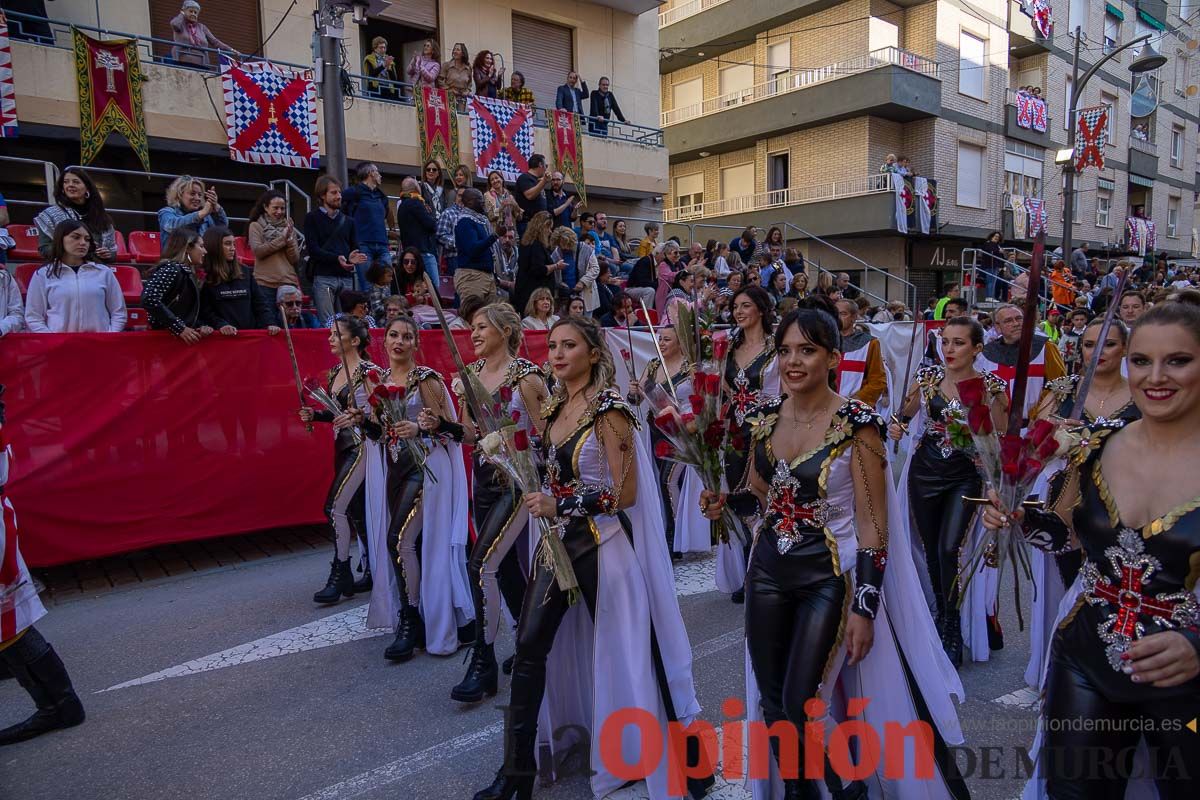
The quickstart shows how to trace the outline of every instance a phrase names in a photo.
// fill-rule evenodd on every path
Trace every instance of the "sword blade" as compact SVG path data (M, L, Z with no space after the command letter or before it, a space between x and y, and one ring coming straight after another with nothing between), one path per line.
M1038 235L1035 241L1029 275L1029 281L1023 311L1024 315L1018 349L1018 355L1006 435L1020 435L1023 425L1030 364L1035 327L1038 301L1045 246L1045 233L1043 229Z
M1073 408L1067 419L1071 421L1080 421L1084 408L1087 394L1090 390L1092 382L1104 349L1104 344L1106 340L1119 305L1120 298L1129 274L1129 269L1125 267L1118 279L1118 283L1110 300L1099 334L1095 348L1080 383Z
M476 425L483 427L487 419L483 412L481 401L476 394L466 367L453 336L442 308L437 290L427 272L424 277L430 290L432 304L435 310L438 320L457 370L462 384L464 397Z

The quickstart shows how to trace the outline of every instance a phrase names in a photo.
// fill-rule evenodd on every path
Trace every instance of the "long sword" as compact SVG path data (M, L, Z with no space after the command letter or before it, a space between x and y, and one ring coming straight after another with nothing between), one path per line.
M910 343L904 371L902 375L902 382L903 392L897 408L897 413L892 416L898 422L900 413L909 400L908 386L910 379L910 372L918 338L918 331L924 331L925 327L922 320L917 319L915 309L913 313L913 329L910 338ZM898 440L893 442L893 453L898 455L900 442Z
M426 272L424 276L430 290L431 302L435 310L450 353L454 361L462 384L464 397L476 425L483 429L487 418L483 413L483 407L475 391L469 374L450 329L440 302L438 294L429 275Z
M654 324L652 323L644 300L639 299L647 325L650 329L651 336L669 387L672 395L677 401L678 398L674 384L669 374L669 370L656 335Z
M1084 411L1086 397L1091 387L1095 373L1104 350L1104 344L1113 322L1119 303L1120 298L1130 271L1127 266L1118 278L1118 282L1105 314L1104 320L1101 326L1097 343L1080 383L1073 408L1066 420L1071 421L1079 421Z
M1023 311L1024 315L1019 343L1014 383L1006 431L1006 435L1020 436L1023 424L1033 341L1036 323L1037 303L1039 295L1045 245L1045 231L1041 230L1035 240L1029 274L1029 281Z
M288 323L286 310L280 305L280 309L287 348L289 354L295 382L296 388L298 395L299 406L302 410L305 406L302 381L294 348L293 341L290 334L290 327ZM312 422L306 422L306 430L311 433L313 430Z

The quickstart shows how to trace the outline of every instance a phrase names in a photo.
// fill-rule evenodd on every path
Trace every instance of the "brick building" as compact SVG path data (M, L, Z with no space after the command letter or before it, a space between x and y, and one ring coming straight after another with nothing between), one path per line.
M1194 14L1199 2L1052 0L1052 35L1041 37L1017 0L965 0L901 1L670 0L660 13L662 119L671 161L667 219L690 224L697 238L729 238L744 224L782 225L789 243L826 268L849 271L875 293L899 297L904 286L879 274L855 272L862 265L806 236L812 233L880 268L911 278L922 295L957 277L963 248L975 246L991 231L1001 230L1008 245L1028 251L1032 242L1014 222L1013 195L1044 199L1051 247L1061 242L1063 176L1054 156L1067 142L1066 120L1076 25L1082 27L1080 75L1112 48L1147 33L1169 63L1143 79L1128 72L1138 46L1109 61L1086 85L1078 107L1111 104L1105 170L1087 169L1077 179L1073 242L1089 241L1093 254L1122 251L1125 222L1134 205L1143 205L1157 227L1157 246L1174 256L1190 255L1196 189L1198 110ZM894 189L880 168L889 153L909 157L914 172L938 182L938 226L927 234L898 232ZM1017 124L1017 88L1039 86L1048 117L1045 133ZM1145 123L1146 141L1130 133L1138 123Z

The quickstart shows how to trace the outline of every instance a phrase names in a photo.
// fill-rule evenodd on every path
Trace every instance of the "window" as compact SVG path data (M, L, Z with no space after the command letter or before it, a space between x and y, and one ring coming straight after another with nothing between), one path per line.
M1070 130L1072 122L1070 110L1071 109L1073 90L1073 82L1071 78L1067 76L1065 84L1064 109L1063 117L1064 123L1064 130Z
M1069 35L1073 35L1075 28L1082 27L1085 37L1088 26L1088 0L1070 0L1068 21L1069 27Z
M791 72L791 52L790 41L786 40L769 46L767 52L768 76L771 92L781 91L786 88L785 82L781 80Z
M754 162L722 169L720 173L720 183L721 199L725 200L752 195L754 191Z
M768 154L767 165L767 190L772 192L789 189L790 178L789 165L791 155L787 152Z
M1106 13L1104 23L1104 53L1108 53L1115 49L1120 41L1120 32L1121 20L1110 13Z
M956 201L958 205L984 209L983 174L985 159L985 148L966 142L958 142L957 182L957 196Z
M960 36L959 93L982 100L985 99L984 89L985 79L985 73L984 69L986 46L985 40L963 31Z
M512 31L512 70L522 71L527 85L539 102L546 104L556 95L557 87L563 83L565 75L574 68L574 42L572 29L529 17L514 14L511 19ZM621 87L613 87L616 93L620 95Z
M1104 191L1097 192L1096 217L1096 226L1103 228L1111 228L1110 218L1112 198L1111 193Z
M748 65L736 65L720 69L718 73L718 92L723 101L721 106L737 105L745 100L753 85L754 66Z
M241 52L252 53L260 49L262 40L260 21L259 3L246 2L242 0L217 0L205 4L202 21L212 26L214 34L218 34L230 48ZM174 3L166 2L149 2L150 34L157 39L152 46L157 59L169 58L171 54L173 33L171 21L179 12ZM26 5L5 3L4 7L14 11L30 7ZM214 63L218 60L215 54L210 53L207 58ZM392 40L392 53L396 54L397 41ZM8 23L10 30L14 30L14 20ZM147 3L140 3L143 14ZM42 11L29 12L46 16Z
M1180 204L1180 197L1168 197L1167 220L1167 236L1174 238L1178 236L1178 228Z
M1045 149L1015 140L1005 140L1005 172L1004 191L1010 195L1041 198L1042 194L1043 167L1045 156Z
M704 188L704 177L702 172L675 178L675 207L698 206L704 202L703 192Z
M1186 51L1178 50L1172 60L1174 61L1174 79L1173 88L1176 94L1185 95L1187 87L1190 81L1191 69L1190 59Z
M672 87L672 97L673 109L677 111L687 108L701 105L703 98L703 78L696 78L676 84Z
M1180 167L1182 163L1182 158L1185 132L1183 126L1172 126L1170 144L1170 160L1171 166Z
M1118 96L1101 92L1101 103L1105 105L1109 106L1106 129L1106 142L1108 146L1114 146L1117 132L1116 123L1119 100Z

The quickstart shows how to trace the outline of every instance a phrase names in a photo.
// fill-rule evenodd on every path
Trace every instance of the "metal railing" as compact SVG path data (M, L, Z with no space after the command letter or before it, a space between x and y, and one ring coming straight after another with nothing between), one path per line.
M1018 107L1017 99L1018 91L1006 86L1005 93L1005 106ZM1029 129L1039 133L1045 133L1052 129L1052 118L1049 113L1049 105L1044 97L1034 98L1031 95L1031 99L1037 99L1042 101L1046 105L1047 111L1045 118L1046 126L1045 130L1041 131L1031 128Z
M6 12L14 39L25 39L39 45L69 50L71 27L101 35L137 39L140 58L166 66L206 73L206 79L215 77L221 54L230 52L201 46L187 45L185 50L206 55L212 63L208 66L183 63L155 51L155 45L174 48L177 44L171 40L13 12ZM414 84L367 76L343 69L348 101L360 99L414 107ZM662 130L633 123L578 115L578 131L586 135L652 147L665 147ZM47 23L55 35L50 39L22 36L22 23ZM298 64L273 58L255 57L246 61L265 61L299 71L314 69L312 64ZM550 128L551 109L534 105L534 126Z
M1152 156L1157 157L1157 148L1154 142L1137 137L1131 134L1128 140L1129 148L1146 154Z
M961 289L964 298L973 306L977 304L976 289L980 270L982 269L981 261L984 256L990 260L998 261L1001 266L1010 270L1012 277L1028 272L1028 268L1013 260L999 259L978 248L963 248L960 262L962 272L969 277L964 280ZM1013 281L996 273L994 281L1009 287L1010 295L1013 288L1028 291L1028 287L1020 287ZM1032 255L1015 248L1002 248L1002 251L1027 255L1032 259ZM1051 298L1039 293L1038 297L1044 304L1053 304Z
M821 237L790 222L783 222L778 225L783 229L785 241L788 239L787 233L789 229L797 232L803 237L819 243L825 247L839 253L860 265L865 270L866 274L874 273L882 276L884 281L884 291L887 292L889 282L896 281L905 287L905 301L915 313L917 298L917 290L915 285L906 279L896 275L886 269L875 266ZM862 292L867 290L857 286Z
M664 209L664 219L671 222L763 210L879 193L890 191L890 174L878 173L853 179L801 186L690 205L680 206Z
M851 59L812 69L797 70L775 76L762 83L693 104L662 112L661 120L663 127L743 105L886 66L897 66L938 79L938 64L908 51L893 47L885 47Z
M659 14L659 28L662 28L716 6L723 4L729 0L689 0L691 1L678 4Z

